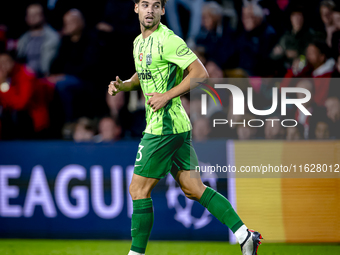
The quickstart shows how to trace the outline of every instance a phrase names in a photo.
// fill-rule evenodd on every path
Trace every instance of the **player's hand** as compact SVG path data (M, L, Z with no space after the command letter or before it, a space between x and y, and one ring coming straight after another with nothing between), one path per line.
M121 86L122 88L123 83L117 75L116 77L116 81L111 81L109 85L108 86L108 93L113 96L114 96L119 92L121 91Z
M155 92L153 93L148 93L144 94L147 96L151 96L147 102L147 103L153 110L155 112L162 108L167 104L170 99L168 97L165 93L159 93Z

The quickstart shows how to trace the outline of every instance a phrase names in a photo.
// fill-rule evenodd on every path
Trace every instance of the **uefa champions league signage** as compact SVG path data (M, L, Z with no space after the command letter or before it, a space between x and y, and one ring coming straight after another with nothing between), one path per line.
M44 168L40 165L33 167L23 205L15 204L10 203L10 200L19 197L19 187L15 185L10 185L10 180L21 178L21 167L17 165L4 165L0 166L0 216L13 218L22 217L32 217L37 206L41 206L44 216L48 218L52 218L57 217L57 207L62 214L69 218L78 219L84 217L88 214L90 205L88 200L91 194L92 207L95 213L100 217L106 219L112 219L118 216L122 211L124 202L123 177L123 170L121 166L113 166L111 169L111 191L112 201L110 205L105 204L104 200L103 177L103 170L101 166L92 166L90 172L90 180L91 182L90 189L85 185L76 185L71 188L69 198L69 185L72 180L86 181L86 170L82 165L68 165L61 169L55 180L54 188L54 192L55 203L52 196L52 192L49 187ZM76 202L71 204L70 196Z
M83 166L76 164L71 164L64 167L60 170L55 179L54 188L50 189L44 168L40 165L34 166L31 173L28 186L23 205L11 203L10 200L19 197L19 186L10 184L13 179L20 179L22 172L21 166L15 165L0 165L0 216L4 218L18 218L20 217L29 218L33 216L37 207L41 207L45 218L56 218L58 215L57 208L66 217L72 219L79 219L88 215L91 206L96 215L103 219L113 219L119 216L123 212L124 202L124 188L123 167L118 165L112 166L110 170L111 192L111 203L107 204L104 200L104 179L103 168L99 165L95 165L90 168L90 186L86 185L80 185L70 186L71 181L87 181L87 170ZM186 198L180 188L175 186L175 181L170 174L165 181L168 187L166 194L167 204L169 209L175 208L176 212L174 219L182 224L185 228L189 228L193 225L195 229L199 229L209 224L212 219L210 214L206 209L202 214L200 218L196 218L191 215L191 209L193 204L192 200ZM131 165L125 169L127 177L126 180L126 187L129 187L133 172L133 166ZM132 201L130 196L127 196L127 217L131 218L132 212ZM216 189L216 179L210 177L201 180L209 182L210 186ZM182 207L179 202L179 196L184 196L186 206Z

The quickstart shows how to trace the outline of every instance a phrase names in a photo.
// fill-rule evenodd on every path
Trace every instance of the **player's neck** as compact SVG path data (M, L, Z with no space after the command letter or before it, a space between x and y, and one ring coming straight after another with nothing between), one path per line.
M157 23L159 24L157 24L153 27L149 29L147 29L141 24L140 23L141 29L141 31L143 39L145 39L149 36L156 30L157 30L157 29L160 24L160 22Z

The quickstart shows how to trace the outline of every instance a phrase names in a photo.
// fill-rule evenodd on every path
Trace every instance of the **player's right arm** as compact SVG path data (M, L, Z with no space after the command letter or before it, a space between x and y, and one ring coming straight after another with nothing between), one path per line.
M129 91L136 90L140 89L140 83L137 72L129 79L124 81L122 81L117 75L116 77L116 81L111 81L108 87L108 93L113 96L114 96L121 91L125 91L125 92Z

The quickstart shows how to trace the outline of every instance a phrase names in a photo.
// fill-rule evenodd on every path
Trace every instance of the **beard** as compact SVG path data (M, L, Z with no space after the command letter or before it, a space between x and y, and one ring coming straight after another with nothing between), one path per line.
M140 22L145 29L150 29L154 27L159 21L160 20L157 20L154 18L152 23L150 24L146 24L144 20L145 19L140 19Z
M38 23L37 23L33 25L30 25L30 30L35 30L40 29L44 26L44 22L43 21Z

